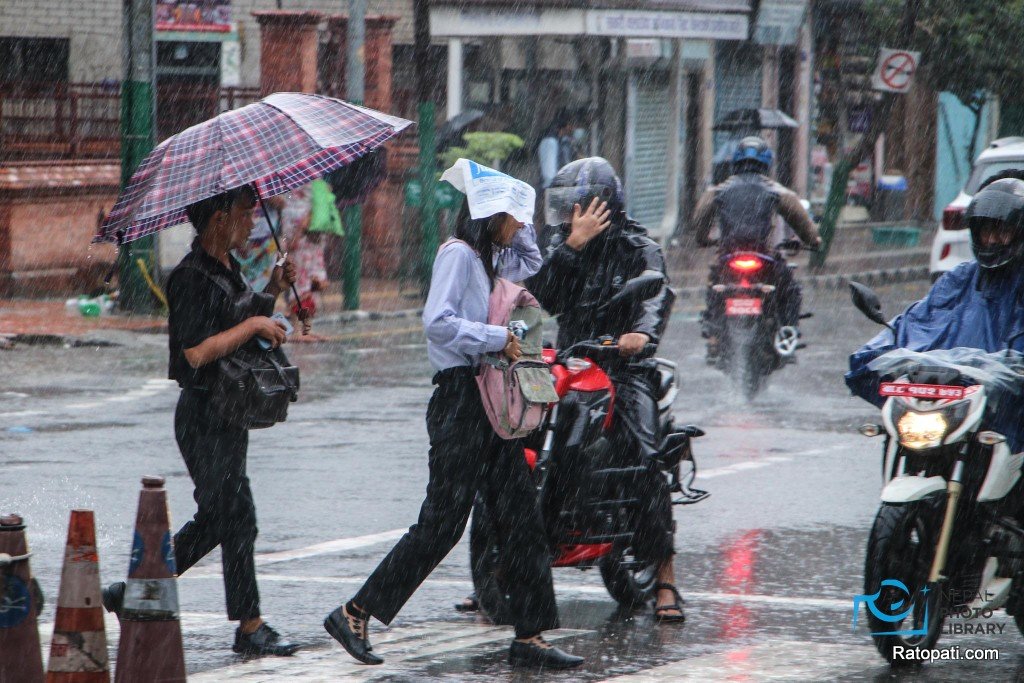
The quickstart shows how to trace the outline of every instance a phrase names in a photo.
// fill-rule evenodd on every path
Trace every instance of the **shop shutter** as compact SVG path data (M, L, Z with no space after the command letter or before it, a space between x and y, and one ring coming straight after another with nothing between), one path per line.
M664 213L667 186L669 129L673 122L670 105L668 76L666 72L641 71L632 73L630 91L628 156L626 189L628 211L632 218L656 233L660 228Z
M716 54L715 122L719 120L730 111L742 108L761 108L762 97L761 88L762 84L761 61L758 50L747 45L734 42L720 42ZM715 150L731 135L724 132L715 132Z

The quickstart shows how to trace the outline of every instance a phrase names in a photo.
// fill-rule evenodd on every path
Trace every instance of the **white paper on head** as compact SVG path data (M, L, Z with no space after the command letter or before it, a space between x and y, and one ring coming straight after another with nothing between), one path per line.
M527 183L500 172L467 159L460 158L442 174L441 180L448 182L467 196L471 218L476 219L487 218L501 212L509 213L517 220L525 224L532 224L536 197L535 190Z

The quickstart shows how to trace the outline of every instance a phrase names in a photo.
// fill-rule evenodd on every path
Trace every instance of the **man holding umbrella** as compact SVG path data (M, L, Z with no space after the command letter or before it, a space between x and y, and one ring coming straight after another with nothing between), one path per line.
M276 298L289 285L294 293L295 267L287 260L280 261L263 293L251 290L230 250L244 246L252 230L255 207L264 199L301 186L328 173L359 161L411 123L327 97L279 92L259 102L223 114L165 140L143 160L94 239L122 244L188 220L198 233L191 251L173 272L167 285L169 309L169 374L182 388L175 416L175 438L194 483L198 513L172 539L176 572L184 572L215 548L221 546L228 618L239 621L232 650L244 654L290 655L299 649L261 619L254 558L257 519L245 467L249 431L227 417L212 389L221 371L216 361L244 348L254 351L258 343L274 349L286 340L285 328L270 318ZM107 610L118 612L124 603L125 583L115 583L102 592ZM276 242L279 226L269 226Z
M217 361L259 338L275 348L286 341L284 326L270 318L277 296L295 280L295 267L289 260L275 269L263 293L252 292L230 250L244 247L253 228L256 194L250 186L243 186L187 206L186 212L197 234L192 250L170 276L167 288L169 311L169 378L177 381L182 388L174 418L175 437L195 487L197 514L174 535L175 566L179 573L187 570L216 547L221 546L228 619L240 622L232 649L239 654L291 655L298 649L261 619L253 547L257 533L255 506L246 472L248 430L233 425L219 415L210 401ZM119 612L124 600L125 583L117 583L103 591L104 606L110 611Z

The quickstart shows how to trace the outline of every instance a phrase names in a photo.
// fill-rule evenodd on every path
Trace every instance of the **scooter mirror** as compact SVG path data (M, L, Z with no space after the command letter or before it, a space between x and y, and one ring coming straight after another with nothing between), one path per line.
M888 323L883 314L881 304L875 292L870 288L852 280L849 284L853 303L867 318L876 323L888 327Z
M614 295L606 304L609 308L621 305L629 301L646 299L655 296L661 289L665 280L664 274L653 270L646 270L638 276L627 281L619 292Z

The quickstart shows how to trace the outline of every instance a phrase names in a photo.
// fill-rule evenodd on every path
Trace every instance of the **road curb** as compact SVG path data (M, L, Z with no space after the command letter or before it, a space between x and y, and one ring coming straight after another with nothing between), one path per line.
M337 323L370 321L392 319L403 319L418 318L422 315L423 307L419 308L405 309L393 311L367 311L363 310L345 311L318 316L314 321L324 323Z
M817 289L842 289L852 280L871 286L876 286L929 279L929 268L925 265L904 267L828 275L813 275L797 279L801 284ZM85 346L117 346L113 342L94 337L84 338L71 335L49 334L0 334L0 350L13 348L18 345L55 345L76 347ZM373 311L357 310L326 314L317 318L317 322L328 323L344 323L383 320L416 319L421 318L423 307L389 311ZM673 288L680 299L704 298L705 286Z

